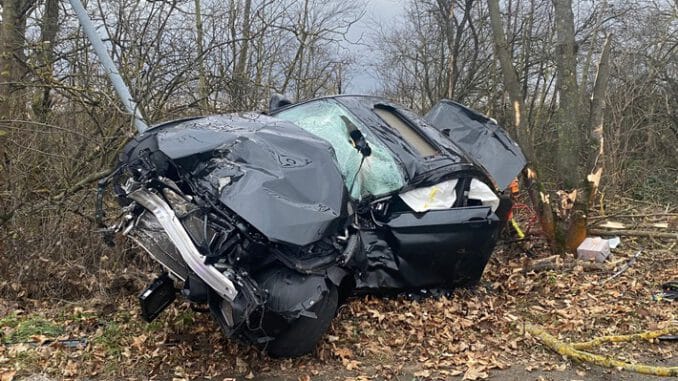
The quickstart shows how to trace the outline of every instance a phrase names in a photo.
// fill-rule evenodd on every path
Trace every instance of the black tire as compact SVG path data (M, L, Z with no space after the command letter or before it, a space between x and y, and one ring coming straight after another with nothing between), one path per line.
M328 285L329 292L314 306L309 309L316 314L317 318L315 319L303 316L294 321L272 341L266 346L266 352L272 357L298 357L310 353L315 349L316 345L328 329L338 307L338 294L337 287L333 285Z

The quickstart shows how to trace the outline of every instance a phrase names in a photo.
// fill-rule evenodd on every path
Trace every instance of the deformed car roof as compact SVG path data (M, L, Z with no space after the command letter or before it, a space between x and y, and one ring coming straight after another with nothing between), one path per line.
M295 107L321 100L334 100L343 106L363 122L378 139L391 150L403 169L408 184L402 189L412 188L423 183L434 183L451 174L461 171L469 171L487 177L481 166L475 165L474 161L465 152L439 130L423 118L402 106L380 97L361 95L337 95L314 99L285 106L272 112L272 116ZM376 112L381 109L392 113L411 128L437 150L438 154L431 156L422 156L412 144L408 143L398 130L389 124Z
M410 187L426 182L439 181L438 175L445 177L445 173L464 171L480 171L500 190L506 189L510 183L526 165L527 160L517 144L493 119L453 101L444 99L434 106L424 118L407 109L382 97L362 95L335 95L287 105L272 112L273 117L280 112L301 105L325 99L331 99L341 104L363 121L368 128L392 151L404 170ZM408 143L407 138L397 126L390 125L380 113L386 110L421 136L426 142L438 150L438 155L421 156L415 144Z

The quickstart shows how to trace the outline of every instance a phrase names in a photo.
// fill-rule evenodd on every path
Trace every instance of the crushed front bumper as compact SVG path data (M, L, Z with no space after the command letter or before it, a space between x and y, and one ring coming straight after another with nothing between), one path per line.
M206 257L202 255L191 239L189 235L175 214L172 208L159 196L143 188L129 192L128 197L135 201L153 214L162 227L174 246L177 248L183 260L194 273L217 293L220 297L232 303L238 295L238 291L235 286L233 281L224 273L220 271L213 266L206 263ZM170 267L168 264L162 263L165 267Z

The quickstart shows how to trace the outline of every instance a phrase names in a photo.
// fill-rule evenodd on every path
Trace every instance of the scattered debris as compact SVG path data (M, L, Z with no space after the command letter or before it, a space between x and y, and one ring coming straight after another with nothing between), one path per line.
M662 287L662 291L652 296L655 301L660 301L664 300L669 301L674 301L678 300L678 280L674 280L663 284Z
M621 243L621 238L616 236L609 239L608 238L608 242L610 249L616 249Z
M578 268L586 272L607 271L613 270L611 264L595 262L584 260L579 260L565 261L558 255L554 255L549 257L534 259L525 259L522 267L513 271L515 272L519 271L525 274L532 272L541 272L555 270L566 270Z
M577 248L577 255L578 259L583 260L594 260L597 262L603 262L607 259L610 254L610 250L609 241L603 239L599 237L590 237L585 239Z
M605 279L601 284L604 284L613 279L617 277L625 272L636 262L637 258L641 255L641 251L639 249L625 265L611 276L610 277Z
M541 270L523 271L531 262L550 257L545 241L533 236L520 243L530 249L532 257L527 258L519 245L501 245L490 260L480 284L473 290L458 289L449 294L425 298L363 296L349 299L341 308L314 354L297 359L272 359L254 348L223 337L214 327L209 314L195 313L188 303L174 303L154 323L146 324L139 319L136 295L61 303L25 300L18 302L0 299L0 337L17 341L29 341L32 335L41 334L55 339L88 337L86 349L67 349L57 345L14 347L0 346L0 373L17 370L16 379L23 379L37 369L55 380L66 378L65 372L78 371L77 377L95 380L176 378L175 367L181 366L186 379L243 379L250 372L257 377L294 379L306 373L313 379L402 380L415 373L428 371L431 379L461 379L470 368L480 368L493 379L531 379L548 378L569 379L623 379L625 372L586 364L576 366L514 327L530 320L562 341L586 342L592 337L660 329L676 324L676 302L656 302L649 296L668 280L678 280L678 263L675 242L632 237L624 238L624 248L614 259L601 263L576 260L574 254L565 254L542 262ZM646 346L640 342L606 344L594 353L609 354L624 362L678 367L675 347L677 333L656 337L656 344ZM601 287L600 283L624 265L641 246L643 254L629 270ZM43 327L60 327L59 332L26 330L26 326L45 320ZM647 214L664 208L634 205L627 213ZM333 350L342 348L352 351L345 364ZM509 377L498 369L507 369L509 375L531 372L527 378ZM664 220L657 216L636 221L645 224ZM610 200L610 204L628 209L630 204Z

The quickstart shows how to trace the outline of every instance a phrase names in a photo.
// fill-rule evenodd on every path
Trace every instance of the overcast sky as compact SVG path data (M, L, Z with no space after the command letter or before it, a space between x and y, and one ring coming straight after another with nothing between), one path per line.
M357 22L349 31L348 38L351 41L358 41L362 39L362 44L358 46L353 46L347 43L347 48L355 52L356 59L355 72L350 73L351 79L346 88L345 92L354 94L369 93L375 89L377 82L373 75L371 65L376 63L373 56L374 50L364 44L369 43L370 37L376 29L376 24L381 24L387 27L403 15L404 2L395 0L365 0L366 8L366 12L362 19Z

